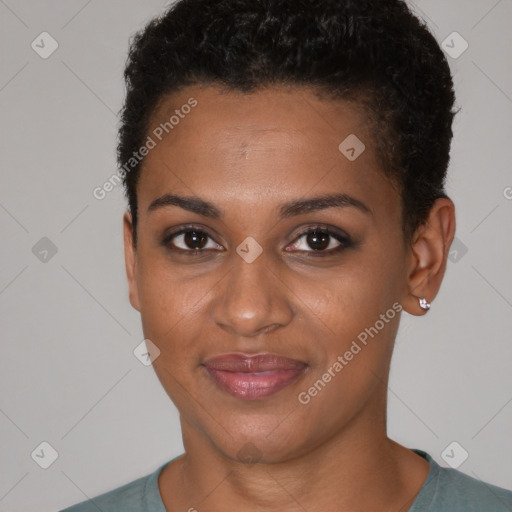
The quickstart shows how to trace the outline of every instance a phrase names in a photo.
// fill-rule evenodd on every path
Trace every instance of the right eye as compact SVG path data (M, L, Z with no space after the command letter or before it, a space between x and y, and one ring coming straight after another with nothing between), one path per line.
M213 241L209 234L203 230L191 227L183 228L173 233L168 234L164 239L162 243L172 251L177 251L185 253L189 255L198 255L207 250L223 250L223 247Z

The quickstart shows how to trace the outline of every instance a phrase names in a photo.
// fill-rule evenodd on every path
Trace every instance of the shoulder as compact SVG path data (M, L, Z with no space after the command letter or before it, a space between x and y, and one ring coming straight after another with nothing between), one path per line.
M66 509L60 512L96 512L100 510L103 512L133 512L143 510L142 506L147 482L151 476L148 475L91 499L77 504Z
M167 463L160 467L154 472L96 497L82 502L65 509L59 512L98 512L99 509L103 512L139 512L150 508L156 512L165 512L158 488L158 476Z
M427 454L418 450L414 450L428 460L431 466L430 472L410 512L422 511L437 512L512 512L512 491L490 484L468 475L456 469L441 467Z
M490 484L472 477L454 469L448 468L440 468L440 473L437 493L435 497L439 503L444 503L450 501L457 504L465 510L475 510L499 512L498 511L508 512L512 510L512 491Z

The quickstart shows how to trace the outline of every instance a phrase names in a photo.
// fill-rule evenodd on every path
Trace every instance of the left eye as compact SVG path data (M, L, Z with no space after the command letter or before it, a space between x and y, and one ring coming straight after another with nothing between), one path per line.
M297 240L293 245L294 249L296 250L308 252L335 252L336 250L351 246L348 237L342 235L323 228L313 228L300 235L296 240Z

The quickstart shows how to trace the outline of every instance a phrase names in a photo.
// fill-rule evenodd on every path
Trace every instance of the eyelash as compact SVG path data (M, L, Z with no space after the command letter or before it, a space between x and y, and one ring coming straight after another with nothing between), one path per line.
M340 245L334 249L326 250L316 250L312 249L308 251L298 251L309 255L313 257L321 257L330 256L338 253L345 249L355 247L349 236L336 231L331 228L320 225L308 227L305 231L298 234L294 239L292 244L296 244L300 239L310 234L315 232L326 235L338 241ZM192 257L204 255L206 251L210 251L212 249L190 249L186 250L172 246L171 241L178 236L191 232L195 232L196 234L205 235L216 243L210 235L203 229L198 228L194 226L185 226L178 230L165 236L161 244L171 251L180 253Z

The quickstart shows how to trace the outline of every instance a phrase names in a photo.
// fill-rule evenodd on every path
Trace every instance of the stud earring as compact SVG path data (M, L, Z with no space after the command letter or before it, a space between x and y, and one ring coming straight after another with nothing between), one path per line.
M422 309L427 311L430 309L431 305L432 304L428 302L426 298L419 298L419 304Z

